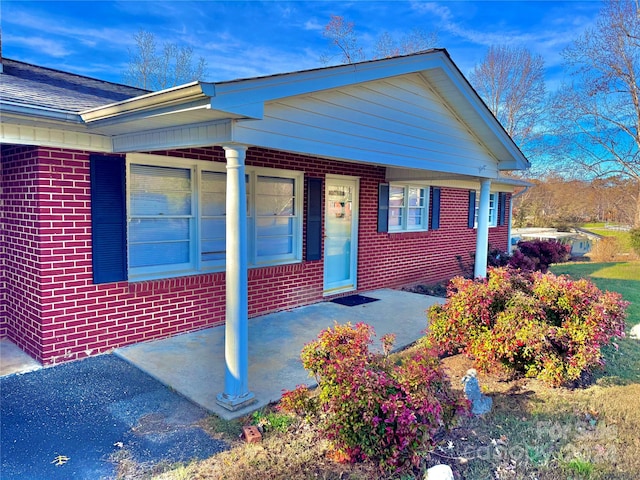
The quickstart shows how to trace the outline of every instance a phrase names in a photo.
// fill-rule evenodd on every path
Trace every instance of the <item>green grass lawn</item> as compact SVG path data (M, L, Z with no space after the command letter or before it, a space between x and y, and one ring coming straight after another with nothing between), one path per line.
M583 228L597 234L601 235L605 237L613 237L617 239L620 245L621 253L630 253L632 250L631 243L631 239L630 235L628 231L620 231L616 230L606 229L604 223L590 223L580 226Z
M640 262L610 263L568 263L554 265L550 270L556 274L565 274L575 278L587 278L594 282L601 290L619 292L630 304L627 310L627 334L634 325L640 324ZM640 341L626 338L617 342L618 350L613 347L607 347L605 351L607 363L606 369L602 374L602 382L608 377L613 381L620 379L640 383Z

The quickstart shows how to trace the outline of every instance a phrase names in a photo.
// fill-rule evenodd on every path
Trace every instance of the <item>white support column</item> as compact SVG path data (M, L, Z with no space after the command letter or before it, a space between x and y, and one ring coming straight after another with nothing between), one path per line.
M481 183L477 227L477 237L475 259L475 263L474 278L485 278L487 271L488 242L489 222L490 192L491 182L489 179L483 179Z
M217 395L217 403L230 411L237 410L254 401L254 394L248 390L248 291L247 260L247 226L246 203L245 168L246 145L223 145L227 162L226 217L226 312L225 335L225 381L224 392Z

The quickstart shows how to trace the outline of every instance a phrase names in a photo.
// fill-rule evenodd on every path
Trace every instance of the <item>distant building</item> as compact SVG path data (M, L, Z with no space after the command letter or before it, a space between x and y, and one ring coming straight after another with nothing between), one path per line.
M516 228L512 229L511 250L515 249L519 241L542 240L555 240L564 245L571 245L571 257L580 257L585 255L591 251L594 243L603 237L587 230L576 228L571 228L569 232L561 232L554 228L533 227L527 228Z

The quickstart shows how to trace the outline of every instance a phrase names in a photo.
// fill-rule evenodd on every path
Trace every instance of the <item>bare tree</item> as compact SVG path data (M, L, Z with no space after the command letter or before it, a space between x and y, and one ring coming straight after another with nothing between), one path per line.
M395 56L400 55L400 48L395 40L388 31L384 31L378 38L376 45L376 53L379 58L389 58Z
M483 59L470 74L470 81L481 97L515 142L525 150L541 133L541 119L544 113L546 93L544 77L544 61L540 55L534 55L527 49L514 46L501 45L490 47Z
M354 23L346 21L342 16L332 15L330 21L324 28L323 33L323 37L327 39L333 47L337 47L340 53L341 63L354 63L365 59L363 49L359 46L357 36L354 29ZM330 62L332 56L327 55L323 55L320 60L326 64Z
M389 32L384 31L378 38L373 55L367 56L359 42L355 30L354 22L348 22L341 16L332 15L330 20L323 30L323 37L330 41L331 47L337 47L341 63L354 63L369 58L389 58L395 56L413 53L431 48L437 43L437 33L427 33L419 28L415 28L405 35L398 39L394 38ZM329 63L337 55L325 54L321 56L321 61L325 64Z
M635 183L636 191L634 226L640 228L640 6L636 0L608 0L601 12L594 27L590 28L563 52L567 69L573 78L571 83L564 85L554 98L553 112L557 122L557 135L563 142L565 155L573 162L584 168L586 174L603 178L617 175L629 178Z
M192 48L187 46L179 46L173 43L165 43L159 50L154 34L141 30L133 36L136 43L135 50L129 50L129 63L124 75L125 82L134 86L150 90L160 90L199 79L203 77L206 67L206 60L202 57L194 61Z
M438 36L436 32L426 32L419 28L414 28L400 39L401 54L408 54L423 51L436 46L438 41Z
M403 55L414 53L432 48L437 44L437 34L433 32L428 34L421 29L415 28L398 40L394 39L390 33L386 31L381 34L378 38L375 49L374 58L389 58L394 56Z
M531 187L514 201L514 224L519 227L526 226L548 227L555 226L579 226L587 222L612 222L627 225L632 224L635 211L635 186L632 179L615 176L604 178L583 179L569 178L562 172L549 172L537 178L530 179Z

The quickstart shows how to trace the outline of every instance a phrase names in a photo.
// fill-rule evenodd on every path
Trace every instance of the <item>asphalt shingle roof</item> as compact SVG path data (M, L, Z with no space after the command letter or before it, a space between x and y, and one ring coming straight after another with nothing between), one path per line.
M128 99L148 93L146 90L119 84L112 83L13 60L2 58L3 71L0 75L0 99L27 106L50 108L76 113L85 110Z

